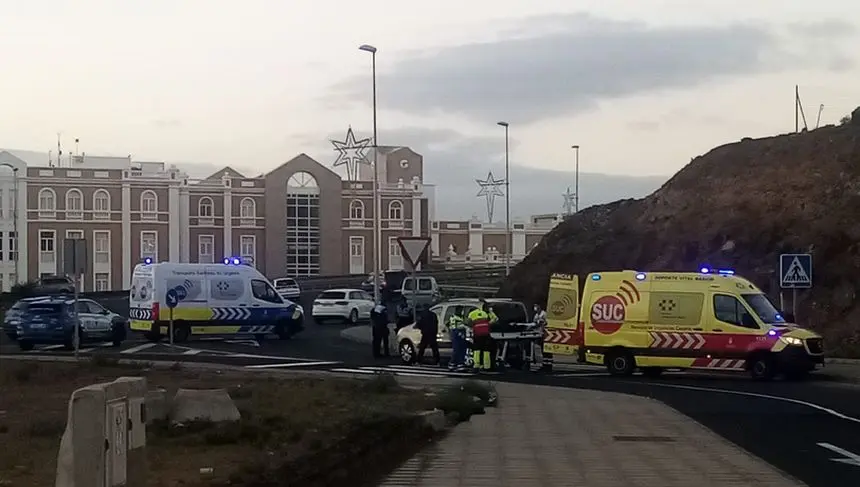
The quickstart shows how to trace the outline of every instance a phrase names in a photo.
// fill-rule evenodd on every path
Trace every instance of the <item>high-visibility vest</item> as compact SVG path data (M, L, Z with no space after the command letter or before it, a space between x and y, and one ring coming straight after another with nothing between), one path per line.
M481 309L475 309L469 313L468 318L472 324L473 336L486 336L490 334L490 317L486 312Z

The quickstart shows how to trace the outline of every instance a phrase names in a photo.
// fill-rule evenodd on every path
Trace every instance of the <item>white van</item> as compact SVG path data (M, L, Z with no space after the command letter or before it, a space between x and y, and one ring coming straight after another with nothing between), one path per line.
M303 329L303 309L298 305L282 298L265 277L257 270L250 266L239 264L154 263L137 265L133 272L129 301L130 329L144 332L147 338L154 341L168 334L171 315L174 323L174 342L184 342L192 335L222 335L251 334L261 339L271 332L285 340Z

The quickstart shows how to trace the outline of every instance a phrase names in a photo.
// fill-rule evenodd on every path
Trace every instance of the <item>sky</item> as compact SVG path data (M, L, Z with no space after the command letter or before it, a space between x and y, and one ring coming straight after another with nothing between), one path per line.
M77 0L0 0L0 147L44 151L55 148L59 131L68 150L79 137L81 151L102 155L133 155L136 159L228 165L250 172L270 170L303 151L328 165L336 158L329 139L340 138L351 125L360 137L371 135L371 54L357 50L362 43L376 45L379 144L411 146L425 157L429 183L472 185L491 169L497 176L504 173L504 131L496 122L510 123L510 162L517 167L570 174L574 161L571 145L580 145L581 172L623 176L670 176L698 155L727 142L788 132L794 130L794 86L798 83L809 127L814 127L822 104L821 124L835 123L860 103L860 28L860 3L843 0L719 0L536 0L439 0L432 2L309 0L153 0L143 1ZM552 181L559 193L572 180Z

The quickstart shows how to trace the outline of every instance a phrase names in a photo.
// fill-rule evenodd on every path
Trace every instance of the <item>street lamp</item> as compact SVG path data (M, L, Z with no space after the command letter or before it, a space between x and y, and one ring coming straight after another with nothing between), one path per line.
M14 194L12 211L13 223L13 233L15 238L9 240L10 250L14 252L15 278L15 282L12 283L13 286L18 283L20 279L19 265L18 238L19 240L18 229L18 168L9 163L1 163L0 167L7 167L13 170L13 190Z
M575 187L574 202L575 212L579 212L579 155L580 145L572 145L571 148L575 150Z
M379 282L380 276L381 244L381 236L378 171L377 114L376 77L376 58L377 48L371 45L364 44L359 47L359 50L370 53L372 61L372 95L373 129L372 141L373 153L373 236L374 299L376 303L380 302Z
M507 276L510 272L511 250L510 208L510 193L509 156L509 122L501 121L496 124L505 128L505 190L506 212L506 229L505 252L505 270Z

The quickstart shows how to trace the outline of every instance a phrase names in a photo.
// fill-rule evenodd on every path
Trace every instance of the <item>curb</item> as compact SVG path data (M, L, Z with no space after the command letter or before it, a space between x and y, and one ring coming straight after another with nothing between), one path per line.
M849 365L856 366L860 366L860 359L835 358L827 358L824 363L831 364Z

